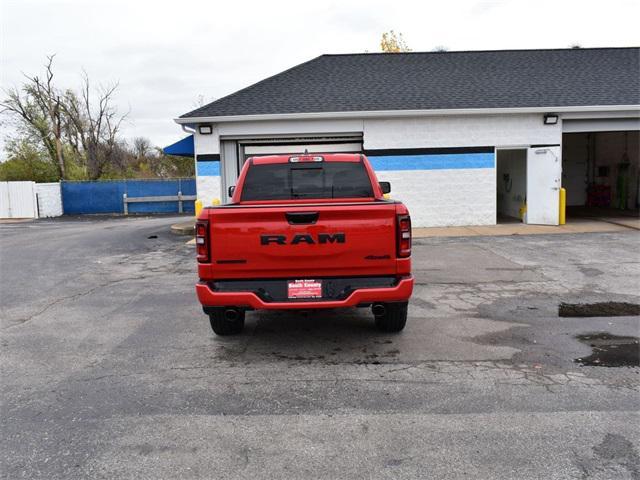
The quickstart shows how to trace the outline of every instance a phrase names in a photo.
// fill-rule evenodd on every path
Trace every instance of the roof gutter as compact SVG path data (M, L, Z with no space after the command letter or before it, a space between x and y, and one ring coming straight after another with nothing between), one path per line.
M537 107L487 108L456 109L408 110L351 111L347 112L318 112L246 115L214 116L178 118L174 119L177 124L184 125L203 123L237 122L246 121L296 120L328 119L383 118L459 115L489 115L502 114L553 113L606 112L629 111L640 114L640 105L600 105L598 106L559 106Z

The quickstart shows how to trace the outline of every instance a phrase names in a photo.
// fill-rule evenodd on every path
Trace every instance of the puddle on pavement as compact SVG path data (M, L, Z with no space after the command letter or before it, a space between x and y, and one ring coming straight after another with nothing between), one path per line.
M599 303L579 304L560 303L558 311L559 317L602 317L625 316L636 316L640 315L640 305L626 302L597 302Z
M587 357L578 358L573 361L585 366L620 367L640 367L640 339L636 337L626 336L618 336L607 333L594 333L592 334L578 335L576 338L583 343L588 344L592 349L592 354Z

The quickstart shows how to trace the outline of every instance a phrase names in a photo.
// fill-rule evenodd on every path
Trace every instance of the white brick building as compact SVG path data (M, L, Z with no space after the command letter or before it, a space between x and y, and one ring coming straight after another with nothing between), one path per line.
M243 162L251 156L275 153L323 152L363 152L369 157L380 179L392 182L392 196L408 204L415 226L492 225L501 218L518 216L526 204L527 223L558 224L560 186L568 189L569 205L593 204L598 192L604 204L608 193L610 207L638 208L638 133L640 129L639 48L609 49L579 49L389 54L323 55L175 119L193 138L199 198L207 205L215 199L228 202L227 188L234 184Z

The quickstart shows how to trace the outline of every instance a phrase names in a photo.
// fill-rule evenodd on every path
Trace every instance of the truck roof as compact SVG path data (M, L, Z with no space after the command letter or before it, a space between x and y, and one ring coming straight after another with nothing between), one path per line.
M305 154L269 155L271 156L250 157L249 160L255 165L277 164L284 163L289 163L292 157L298 157L300 162L313 162L314 158L321 157L323 162L358 162L362 161L362 154L340 153L309 153Z

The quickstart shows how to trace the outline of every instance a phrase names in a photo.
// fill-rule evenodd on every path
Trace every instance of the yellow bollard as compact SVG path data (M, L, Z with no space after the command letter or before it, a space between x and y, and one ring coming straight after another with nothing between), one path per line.
M215 206L220 205L221 203L220 199L218 198L214 198L212 201L212 205Z
M526 223L526 219L527 207L526 203L523 202L519 208L519 216L520 220L524 223Z
M203 208L203 202L199 199L198 198L195 202L195 216L197 219L199 215Z
M564 188L560 188L559 193L560 198L559 203L559 224L561 225L565 225L566 223L566 189Z

